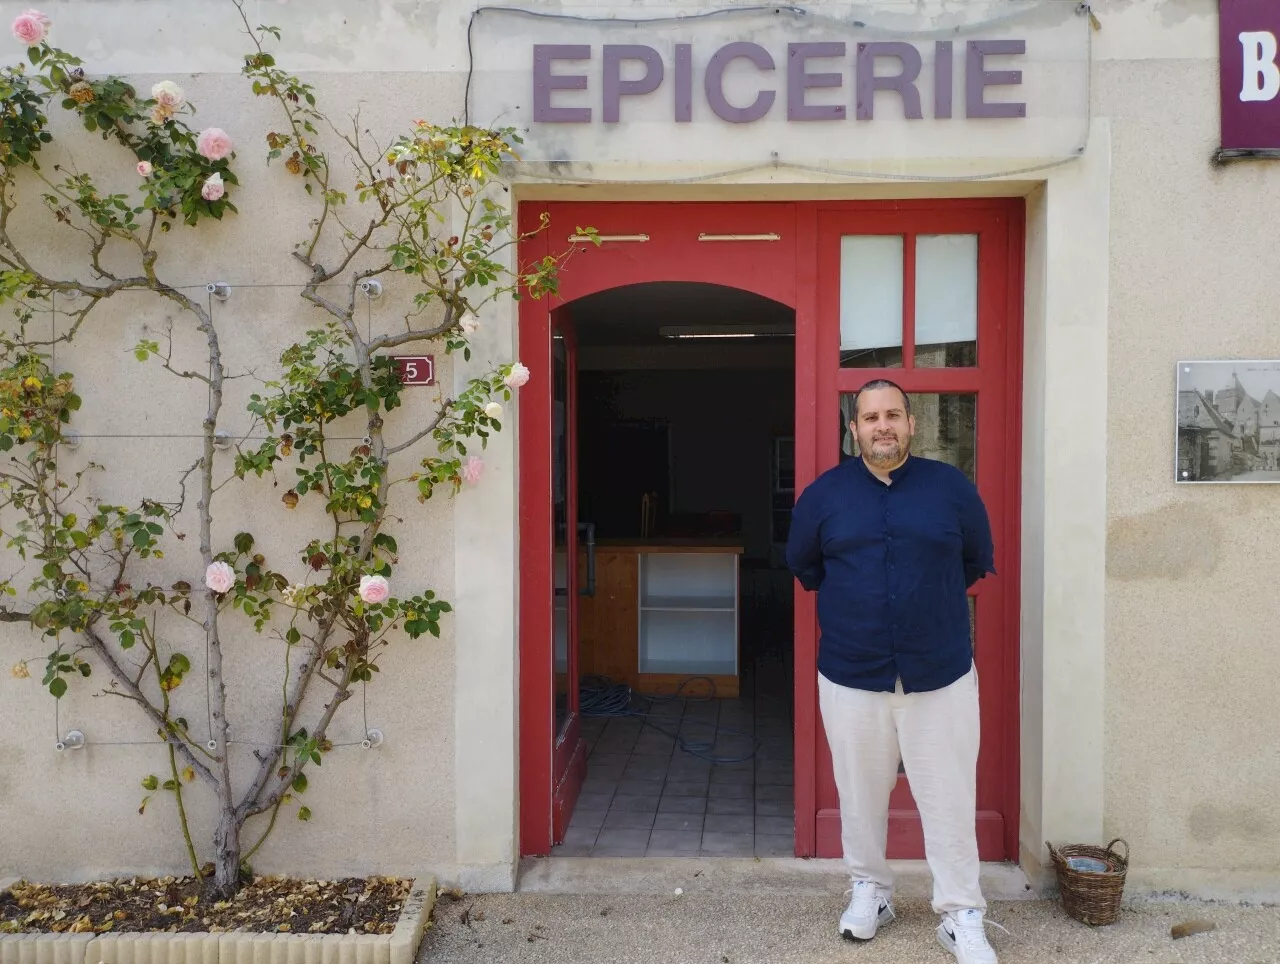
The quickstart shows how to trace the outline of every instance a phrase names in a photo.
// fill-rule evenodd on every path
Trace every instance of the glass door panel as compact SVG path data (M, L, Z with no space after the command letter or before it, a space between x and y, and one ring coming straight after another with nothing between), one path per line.
M576 556L576 518L572 518L569 478L574 473L570 464L569 398L570 386L570 346L558 324L553 334L552 357L553 396L552 401L552 484L554 551L553 651L554 657L555 737L561 739L567 724L577 709L577 696L572 669L576 661L576 592L575 567L568 562Z
M915 316L914 365L919 368L972 367L977 365L978 313L978 236L974 234L916 235L915 280Z
M849 235L841 238L840 259L840 365L846 368L900 368L903 364L903 265L904 237L892 235Z
M974 233L947 234L851 234L841 236L839 255L839 355L841 368L885 369L916 368L972 368L978 364L978 296L979 236Z

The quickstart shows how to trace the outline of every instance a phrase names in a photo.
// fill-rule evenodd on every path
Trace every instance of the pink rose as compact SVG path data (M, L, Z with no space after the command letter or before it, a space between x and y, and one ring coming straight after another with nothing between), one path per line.
M382 575L366 575L361 577L359 589L359 596L365 603L380 603L385 601L390 594L388 581Z
M220 561L212 563L207 569L205 576L205 585L214 592L220 594L228 592L236 584L236 575L232 567L225 562Z
M523 386L529 381L530 373L526 366L516 361L511 367L504 379L505 384L510 388L517 389Z
M45 38L51 21L46 15L34 9L30 9L16 17L11 26L12 34L17 41L28 47L38 46Z
M475 485L481 478L484 468L484 463L482 458L478 456L467 456L463 461L461 466L460 473L463 480L469 484Z
M223 197L225 193L225 189L223 181L219 173L214 173L205 181L201 191L202 197L207 201L216 201Z
M139 161L136 168L138 175L145 178L150 176L153 171L152 163L145 161Z
M231 139L224 131L218 128L208 128L201 132L197 139L197 151L204 157L213 161L221 160L231 154L233 147Z

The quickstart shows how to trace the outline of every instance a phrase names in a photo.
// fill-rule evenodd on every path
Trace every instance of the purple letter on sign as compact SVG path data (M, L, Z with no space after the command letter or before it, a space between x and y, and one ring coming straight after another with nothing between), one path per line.
M534 45L534 120L538 122L589 123L591 119L591 108L552 107L551 97L553 90L587 90L587 77L583 75L554 75L551 70L552 60L588 60L592 57L590 45Z
M1221 147L1226 150L1280 150L1280 5L1273 0L1220 0L1220 77Z
M723 92L723 74L729 63L740 57L751 60L761 70L772 70L776 67L768 51L758 44L746 42L734 42L721 47L710 59L705 73L705 90L708 101L716 115L727 121L735 123L746 123L758 120L767 114L776 99L775 91L761 90L751 106L743 108L736 108L729 104Z
M966 66L966 116L970 118L1021 118L1026 116L1026 103L986 103L984 91L986 86L1007 85L1020 85L1022 81L1022 71L985 71L985 57L989 55L1019 55L1025 53L1026 44L1024 40L1008 40L1004 41L969 41L967 45Z
M953 45L951 41L938 41L935 46L935 119L951 119L953 110Z
M651 47L642 45L605 45L603 57L603 119L605 123L618 123L620 115L620 100L623 95L640 95L650 93L659 88L664 76L664 66L658 51ZM621 80L621 65L624 60L639 60L645 64L645 74L637 80Z
M812 57L844 57L847 46L842 42L822 43L793 43L788 45L788 71L787 92L788 120L795 121L824 120L840 120L845 118L846 110L844 104L830 105L809 105L805 103L806 91L811 88L840 88L843 83L843 75L839 73L808 74L805 62Z
M876 90L895 90L902 96L905 118L910 119L922 119L920 97L915 82L922 68L922 59L915 47L905 42L863 42L858 44L856 63L856 115L859 120L872 120L874 115L874 99ZM891 76L875 76L875 59L879 56L894 56L900 58L902 65L901 73Z
M692 122L692 80L693 76L692 55L692 45L687 43L675 45L675 121L683 123Z

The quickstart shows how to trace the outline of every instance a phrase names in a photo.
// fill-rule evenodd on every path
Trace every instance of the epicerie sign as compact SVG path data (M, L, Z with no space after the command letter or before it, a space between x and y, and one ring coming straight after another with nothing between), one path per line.
M606 123L620 123L623 98L653 94L662 88L668 72L661 53L652 46L632 44L603 44L597 79L602 95L599 115L589 106L555 106L554 92L584 90L590 87L588 73L556 73L556 61L586 62L579 66L595 66L593 46L552 44L533 47L533 118L538 123L589 123L596 117ZM903 116L911 121L924 118L919 84L924 61L918 46L901 41L858 42L853 64L857 120L873 120L877 91L893 91L901 98ZM827 121L847 119L845 103L808 103L809 90L842 88L847 78L843 69L814 70L811 62L826 62L828 68L848 66L846 41L788 43L785 56L786 118L790 121ZM987 87L1022 84L1022 72L1017 69L991 70L988 57L1018 58L1026 52L1025 39L971 40L964 44L964 116L970 118L1025 118L1026 104L1020 101L987 102ZM711 112L729 123L751 123L762 119L774 108L778 92L764 84L748 104L733 105L725 93L725 73L735 60L744 59L764 74L777 72L777 59L759 43L740 41L723 44L707 59L700 84ZM933 118L952 118L954 111L955 43L937 40L934 46L931 107ZM670 88L673 120L679 124L693 121L694 77L693 44L676 43ZM888 75L877 70L878 59L892 59L898 68ZM630 61L641 68L639 76L623 80L624 68Z
M680 164L681 174L778 162L899 171L903 162L935 160L931 168L959 159L970 173L1076 156L1088 141L1089 19L1074 3L974 2L962 4L902 4L844 9L835 3L808 11L788 7L727 9L705 17L617 20L483 8L473 22L473 58L467 113L474 123L517 128L524 140L519 153L524 161L610 166ZM918 13L927 6L943 13Z
M1280 151L1280 0L1220 0L1220 54L1221 146L1226 151Z

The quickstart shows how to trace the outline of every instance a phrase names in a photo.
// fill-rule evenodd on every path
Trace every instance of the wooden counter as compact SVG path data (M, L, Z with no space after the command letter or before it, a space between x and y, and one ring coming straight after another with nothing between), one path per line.
M601 541L596 548L596 593L580 600L580 673L603 675L645 694L670 694L691 676L710 677L718 697L737 697L739 690L739 557L743 551L742 542L729 540L650 539L641 541ZM682 691L689 695L706 695L708 688L704 679L688 683ZM580 585L586 585L586 550L579 555Z

